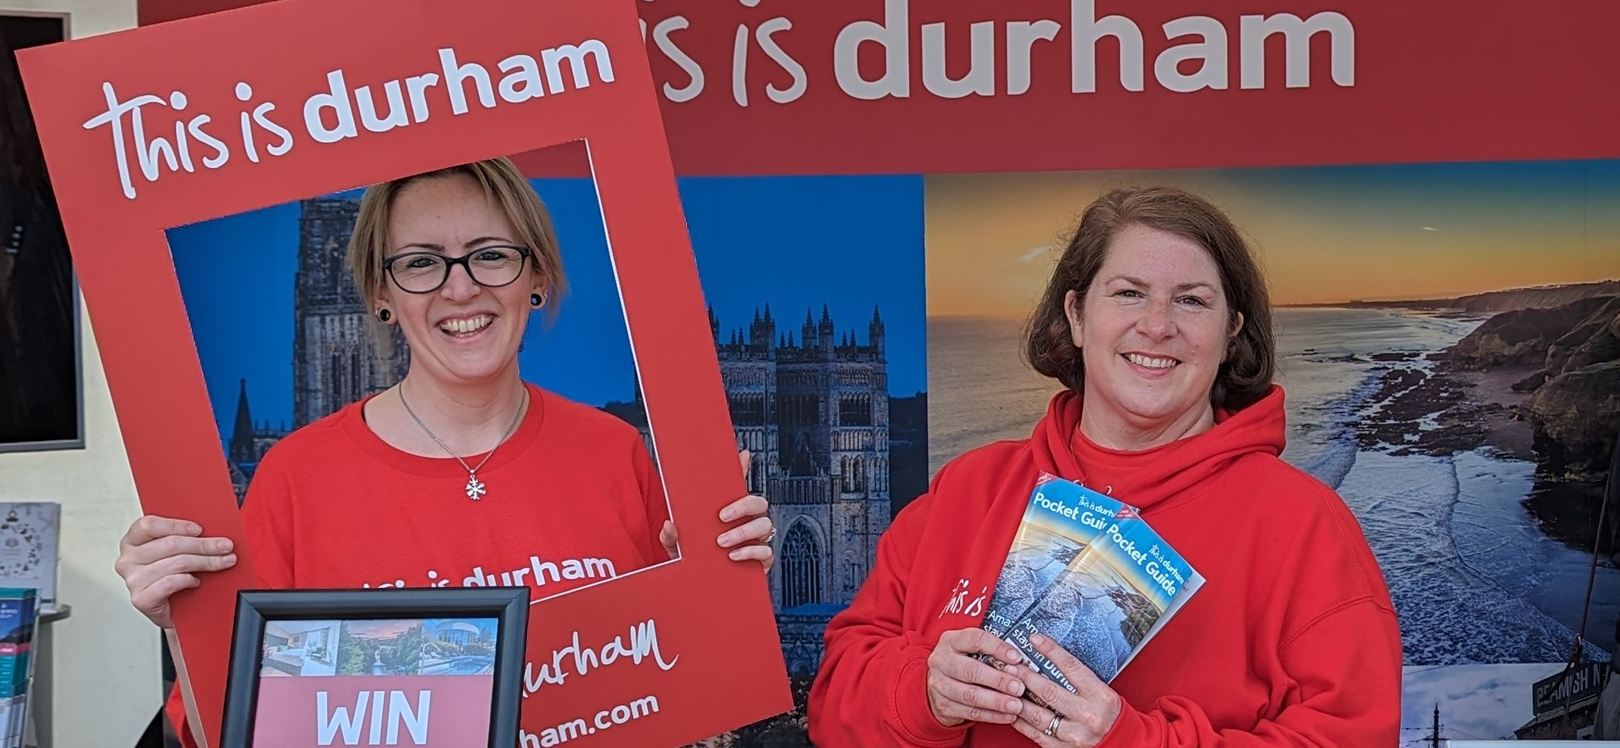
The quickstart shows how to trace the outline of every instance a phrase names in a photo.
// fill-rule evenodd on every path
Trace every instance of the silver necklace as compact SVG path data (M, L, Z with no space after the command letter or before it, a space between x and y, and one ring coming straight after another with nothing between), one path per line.
M501 439L489 452L476 468L469 466L461 457L451 450L440 440L431 431L412 410L406 401L401 386L398 390L400 399L407 412L422 430L439 446L468 470L469 478L464 490L468 498L478 502L487 492L484 484L476 478L476 473L492 457L495 450L511 437L517 427L528 400L528 393L525 387L523 398L505 434Z

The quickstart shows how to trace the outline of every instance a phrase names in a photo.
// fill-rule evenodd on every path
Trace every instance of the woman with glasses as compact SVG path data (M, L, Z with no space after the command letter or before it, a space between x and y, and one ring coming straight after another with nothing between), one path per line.
M409 371L400 383L295 431L270 449L258 466L241 511L258 581L266 588L359 588L529 585L536 600L674 558L677 538L654 465L637 430L617 418L521 381L516 354L532 313L553 306L566 285L552 225L539 197L509 160L497 158L389 182L365 191L347 255L356 287L379 325L398 325L410 349ZM137 609L172 634L169 597L237 561L229 540L205 537L192 521L148 516L137 521L123 538L117 566ZM725 506L719 519L733 525L716 540L736 561L772 566L772 529L764 498L749 495ZM177 726L186 720L178 688L168 708Z

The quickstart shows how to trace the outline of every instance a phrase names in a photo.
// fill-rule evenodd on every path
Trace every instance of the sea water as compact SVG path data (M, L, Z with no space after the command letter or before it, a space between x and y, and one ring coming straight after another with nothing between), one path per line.
M1445 349L1477 327L1484 318L1408 311L1361 309L1279 309L1275 317L1280 370L1276 381L1285 388L1289 436L1283 458L1337 490L1358 518L1388 581L1400 621L1407 665L1563 661L1569 657L1582 614L1591 556L1546 536L1523 506L1533 485L1534 463L1502 456L1484 447L1441 458L1418 452L1397 457L1384 447L1360 447L1353 424L1387 405L1376 400L1382 372L1392 367L1430 368L1428 355ZM1020 320L950 318L929 320L930 473L960 453L998 439L1027 439L1059 384L1032 372L1020 357ZM1586 628L1589 658L1607 660L1615 650L1615 620L1620 602L1620 571L1605 563L1598 568ZM1404 354L1398 362L1372 358L1389 353Z

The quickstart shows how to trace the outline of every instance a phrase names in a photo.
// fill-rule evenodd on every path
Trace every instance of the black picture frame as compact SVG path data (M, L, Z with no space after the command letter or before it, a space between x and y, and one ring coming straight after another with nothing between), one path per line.
M0 145L0 453L76 450L86 447L83 342L79 289L55 196L15 56L17 51L71 39L66 14L8 10L0 12Z
M526 587L474 587L470 588L425 588L248 590L239 592L233 632L221 736L223 748L251 748L253 741L259 697L263 649L267 625L272 621L331 620L337 621L464 618L495 618L497 622L494 680L491 695L488 747L507 748L517 744L530 590Z

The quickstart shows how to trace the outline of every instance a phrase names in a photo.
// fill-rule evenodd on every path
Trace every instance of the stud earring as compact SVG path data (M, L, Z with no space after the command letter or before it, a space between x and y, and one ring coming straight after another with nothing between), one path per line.
M543 307L546 301L546 298L540 294L536 293L531 294L530 302L533 307L537 309Z
M381 322L386 323L391 320L391 312L385 308L378 311L377 316Z

